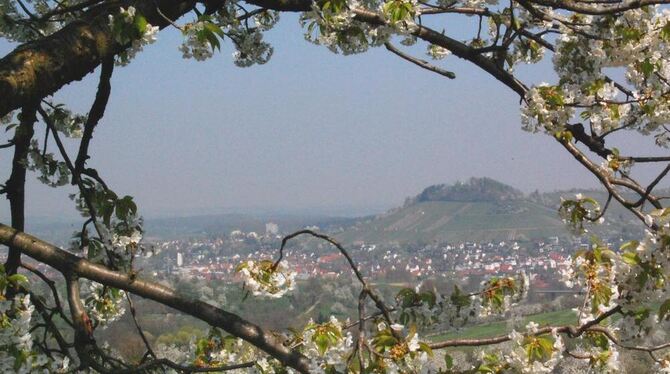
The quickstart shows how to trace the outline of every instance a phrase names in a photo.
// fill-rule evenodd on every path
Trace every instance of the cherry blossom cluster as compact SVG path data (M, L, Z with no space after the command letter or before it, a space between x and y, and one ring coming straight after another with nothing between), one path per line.
M46 153L41 150L37 140L32 139L28 154L29 158L27 166L29 170L38 172L38 180L43 183L51 187L56 187L68 184L70 180L70 172L65 163L57 159L53 153L47 152Z
M573 258L572 269L563 272L563 277L566 281L566 285L570 287L578 287L586 290L586 298L582 307L576 310L580 318L580 323L585 323L599 315L615 307L619 292L615 279L618 268L619 260L618 255L603 243L597 241L592 244L591 249L578 251Z
M213 47L207 37L208 33L206 29L208 23L202 21L198 21L184 26L182 32L184 36L184 42L180 45L179 50L183 53L183 58L187 59L194 58L195 60L202 61L207 59L213 56Z
M157 34L159 30L159 26L153 26L147 22L145 17L136 11L132 5L127 8L121 7L117 15L109 15L109 26L112 30L116 42L122 45L130 44L130 46L117 56L116 65L124 66L128 64L137 54L143 50L144 46L154 43L157 39Z
M253 295L274 298L278 298L295 288L295 278L297 274L295 271L291 271L286 265L282 263L276 264L269 260L255 261L250 260L238 265L237 270L242 276L244 280L244 285Z
M601 214L601 208L599 203L593 198L587 197L580 193L576 194L574 199L565 199L561 196L561 201L558 213L565 224L577 235L579 235L587 232L585 225L586 222L591 222L602 223L604 220Z
M529 278L525 272L521 272L512 277L494 277L482 282L482 290L479 294L479 303L475 303L477 310L477 314L480 318L489 316L495 314L503 313L522 300L526 297L529 287Z
M233 54L234 64L240 67L248 67L257 64L264 64L270 60L274 49L268 43L263 41L263 34L258 30L250 31L241 29L239 30L231 30L231 37L235 40L236 50Z
M347 366L347 358L353 348L353 338L350 332L343 331L342 323L335 316L330 316L329 321L322 324L317 324L310 320L304 329L301 338L303 345L302 353L311 358L310 365L310 371L316 373L326 373L335 369L338 372L346 372Z
M53 355L49 357L35 349L32 332L35 324L33 316L36 307L32 304L30 295L20 293L8 300L7 291L10 286L17 287L28 287L28 281L26 277L20 274L7 275L3 266L0 264L0 372L26 373L39 372L63 373L69 370L69 360L68 356Z
M125 313L126 292L115 288L108 287L96 282L88 282L88 288L84 290L85 298L83 302L89 316L102 327L106 327L111 323L121 318Z
M225 371L234 374L266 374L297 373L291 369L284 369L278 361L259 352L255 347L241 339L223 333L217 329L211 329L207 336L199 339L195 339L186 346L160 345L156 346L155 352L159 358L168 359L175 363L187 366L191 365L201 368L214 368L222 366L237 365L243 362L254 362L251 366Z
M338 0L334 1L313 2L312 10L301 15L301 24L306 30L304 35L306 40L315 44L324 46L334 53L341 53L345 55L360 53L367 51L369 47L379 46L388 41L393 32L393 26L382 25L374 27L354 20L355 14L354 10L363 6L369 9L381 10L384 3L377 1L369 1L362 3L355 0ZM406 24L401 21L412 22L409 15L403 20L398 22L399 27Z
M575 112L573 107L566 105L566 103L571 101L570 93L565 91L560 87L551 85L544 83L530 89L526 95L526 104L522 109L521 116L522 126L525 131L534 132L542 131L552 134L563 128L564 124L569 123Z
M647 230L644 239L640 241L632 241L624 244L621 248L622 252L615 277L619 295L617 302L624 312L624 318L616 324L620 329L620 334L623 338L641 342L652 342L657 338L667 337L655 337L654 331L667 330L670 326L670 260L670 249L668 245L670 237L670 224L668 220L668 211L664 209L654 211L647 218L650 223L658 227L657 231ZM659 308L655 305L659 300L663 301Z
M430 44L428 48L427 54L432 58L436 60L440 60L445 58L450 54L449 50L443 47L436 45Z
M589 122L593 134L600 135L622 127L636 129L644 134L655 133L658 145L667 145L668 134L662 125L670 121L670 103L668 99L670 68L666 58L669 46L670 30L667 25L670 18L670 11L654 6L624 12L615 16L609 15L597 16L579 14L578 23L567 27L563 17L556 15L556 27L562 30L553 59L554 66L559 78L559 85L542 84L535 86L528 91L522 113L524 129L535 132L542 129L552 134L566 124L575 120L576 115ZM622 69L625 73L627 86L617 85L606 74L606 69Z
M526 327L526 333L522 334L514 330L510 332L510 336L512 343L512 347L510 352L504 356L504 361L510 365L510 367L519 369L524 373L549 373L553 371L564 349L563 341L561 337L554 328L551 332L550 337L538 335L538 324L534 322L529 322Z
M211 58L215 49L220 49L220 40L227 36L233 43L235 50L233 57L234 63L240 67L246 67L256 64L264 64L269 60L274 50L267 42L263 41L263 32L271 29L279 19L278 13L271 11L260 12L252 17L248 17L236 7L233 2L229 2L224 6L213 16L202 15L194 22L187 24L181 28L184 37L184 41L179 48L185 59L193 58L199 61Z

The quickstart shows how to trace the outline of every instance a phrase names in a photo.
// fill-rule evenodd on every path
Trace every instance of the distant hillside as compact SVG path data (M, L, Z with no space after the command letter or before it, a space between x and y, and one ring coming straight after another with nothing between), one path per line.
M476 202L436 201L418 202L359 223L337 235L338 239L348 243L359 241L371 243L387 243L396 242L400 244L417 243L426 243L438 241L451 241L522 240L556 235L564 230L564 224L557 216L556 211L532 202L519 200L512 202L492 202L488 201Z
M577 189L542 193L537 191L527 195L515 188L489 178L472 178L468 181L449 185L441 184L428 187L415 196L406 199L405 204L380 215L356 218L343 218L312 215L270 214L222 214L152 219L145 220L146 237L150 240L225 235L234 230L265 232L265 223L272 222L278 224L281 232L287 233L309 226L318 226L321 231L328 232L347 244L359 241L382 244L410 244L440 242L507 240L521 240L571 235L559 218L557 212L561 197L569 198L578 193L594 198L603 205L608 195L600 190ZM606 215L606 224L592 230L598 234L622 235L629 238L638 238L642 232L641 226L630 212L613 201ZM42 219L30 219L27 231L59 244L67 243L73 232L80 229L82 222ZM670 191L659 191L659 194L670 195Z
M594 190L576 190L545 193L536 193L526 196L520 191L512 187L488 178L473 178L466 182L449 185L438 185L430 186L414 197L408 198L403 206L377 216L365 218L337 235L337 238L347 243L360 242L386 244L411 244L437 242L524 240L554 236L571 236L556 213L560 202L560 196L569 197L580 191L604 203L608 195ZM606 224L594 230L597 234L612 233L636 234L639 229L629 212L616 203L612 203L608 212Z

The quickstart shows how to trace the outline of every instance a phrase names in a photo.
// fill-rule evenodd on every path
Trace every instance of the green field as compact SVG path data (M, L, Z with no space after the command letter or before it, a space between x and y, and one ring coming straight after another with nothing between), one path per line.
M486 323L469 327L456 331L443 334L435 335L428 337L433 341L439 341L451 339L473 339L491 337L508 334L510 331L509 323L506 321L500 321L498 322ZM577 318L573 310L561 310L563 311L548 312L522 317L520 321L516 323L517 329L521 328L531 321L535 322L542 326L550 325L555 326L571 324L577 324Z

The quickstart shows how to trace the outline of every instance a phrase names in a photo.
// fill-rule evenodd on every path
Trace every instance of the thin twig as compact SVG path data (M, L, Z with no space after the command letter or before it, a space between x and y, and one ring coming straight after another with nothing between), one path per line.
M135 307L130 294L126 292L126 297L134 324L147 350L147 353L154 358L158 358L157 357L137 320Z
M651 193L656 186L670 171L670 162L659 175L650 183L641 196L639 200L632 205L635 207L642 205L644 201L648 199Z
M603 208L597 216L593 217L585 217L590 221L595 222L602 218L608 209L609 206L612 199L612 193L609 193L605 204Z
M154 2L155 8L159 16L160 16L171 25L177 29L183 32L185 31L185 28L176 24L176 22L164 14L161 10L156 0L154 0Z
M360 271L348 252L344 248L342 245L332 238L326 235L317 233L311 230L304 229L285 236L282 240L279 252L279 257L273 266L273 269L277 267L283 258L284 247L289 240L301 235L309 235L326 241L336 247L339 251L346 259L359 282L362 284L364 290L374 302L376 306L382 313L389 325L393 325L393 321L390 315L390 309L385 304L379 295L368 285ZM392 330L394 336L400 338L394 330Z
M358 306L359 321L358 328L357 347L358 345L358 356L360 368L360 372L363 373L365 372L364 350L365 334L365 301L367 294L366 290L362 290L359 295Z
M47 20L52 17L56 15L62 15L68 13L85 9L85 8L105 0L88 0L68 7L60 8L55 9L42 15L39 20L42 21Z
M111 79L114 67L114 57L110 56L102 60L99 82L95 98L87 117L84 127L82 138L74 164L74 171L81 174L85 168L85 163L88 158L88 150L93 134L95 128L104 114L109 98L111 91ZM73 177L73 184L76 182Z
M245 362L245 363L229 365L208 367L190 366L180 365L166 358L162 358L160 359L156 359L141 365L124 370L115 371L115 373L120 374L143 373L149 372L152 369L157 367L166 366L185 373L201 373L208 372L227 371L254 367L256 361Z
M63 306L58 292L55 285L54 281L41 272L36 268L29 264L22 262L20 266L29 271L39 277L48 286L51 291L55 306L64 321L72 327L72 321L64 314L63 310Z
M443 69L433 65L424 60L416 58L405 53L401 51L388 42L384 43L386 49L400 57L420 67L425 69L436 73L446 77L450 79L454 79L456 77L454 73Z
M40 107L36 110L39 112L47 126L51 128L51 132L61 155L62 156L67 167L72 174L72 179L78 187L86 205L89 215L92 220L99 237L103 240L107 239L107 244L109 249L111 246L111 239L103 235L102 229L100 228L95 207L90 198L88 191L82 182L81 177L68 155L62 142L57 132L53 123L46 112ZM112 267L114 267L114 260L108 248L107 248L108 259Z

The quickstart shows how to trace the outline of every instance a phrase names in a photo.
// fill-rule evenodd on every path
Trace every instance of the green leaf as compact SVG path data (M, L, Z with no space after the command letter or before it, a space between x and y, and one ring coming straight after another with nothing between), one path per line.
M616 255L612 250L608 249L603 249L601 252L601 254L602 258L603 258L610 261L614 260L617 256Z
M399 322L404 325L406 325L410 323L411 321L411 317L408 312L403 311L400 315L399 318Z
M543 355L544 357L548 357L550 356L552 351L553 351L553 342L549 339L545 337L538 337L538 342L542 350Z
M390 335L378 335L374 340L376 346L379 347L391 347L397 344L397 339Z
M595 333L591 333L587 334L588 340L590 340L593 345L601 349L602 350L607 350L609 347L609 340L604 334L597 332L593 332Z
M419 342L419 350L420 350L427 353L428 355L428 356L432 357L433 356L433 352L429 345L425 343L421 342Z
M205 29L217 35L222 38L224 37L224 32L221 27L211 22L206 22L204 25Z
M320 355L324 355L328 348L330 343L329 340L328 336L325 334L319 334L314 337L314 341L317 346Z
M606 83L604 79L598 79L593 82L593 83L589 85L588 89L588 93L592 95L594 95L600 90L604 87L605 83Z
M644 76L645 78L649 78L650 75L654 72L655 68L654 63L653 65L650 61L648 57L646 59L638 64L638 67L640 71Z
M664 301L659 308L659 313L658 313L660 321L661 320L663 320L670 311L670 299L668 299Z
M635 265L639 264L640 260L638 255L636 253L632 252L626 252L621 255L622 260L627 264L631 265Z
M432 307L436 304L436 300L437 300L436 296L433 292L427 291L420 294L420 300L426 303L431 307Z
M661 30L660 35L663 40L668 41L670 40L670 22L666 22L666 23Z
M196 345L196 355L201 355L205 354L209 343L207 339L199 339Z
M446 353L445 354L444 358L445 360L446 368L449 369L451 369L453 366L453 357Z
M646 114L650 116L654 116L655 114L656 105L650 104L641 104L640 107L643 111Z
M450 296L450 301L457 307L465 307L469 306L471 302L470 298L466 295L462 293L462 292L458 286L454 286L454 290L452 294Z
M418 296L414 290L410 288L404 288L399 291L396 296L396 301L401 307L406 308L413 306L416 303Z
M625 42L637 41L642 37L642 33L639 29L632 27L618 26L616 29L617 32L622 38Z
M139 33L140 35L144 34L147 28L148 23L146 19L142 14L136 13L135 16L134 20L134 24L136 29Z
M617 120L621 119L620 107L619 105L615 103L610 103L612 104L607 104L607 108L610 110L612 119Z
M14 283L16 285L21 284L28 285L29 281L27 277L21 274L14 274L10 276L9 275L8 280L12 283Z
M592 309L593 313L597 312L600 304L604 305L608 305L610 301L612 294L612 289L608 286L602 286L592 289Z
M104 251L104 247L102 243L98 240L94 238L90 238L88 242L88 259L91 260L95 260L97 256L98 256Z
M639 241L633 240L631 241L629 241L621 245L620 250L622 251L626 251L630 249L636 249L639 245Z
M220 43L218 39L214 33L208 31L204 34L206 38L212 49L213 50L215 49L220 50Z
M493 369L488 366L484 364L481 364L477 370L482 373L493 373L494 371Z

